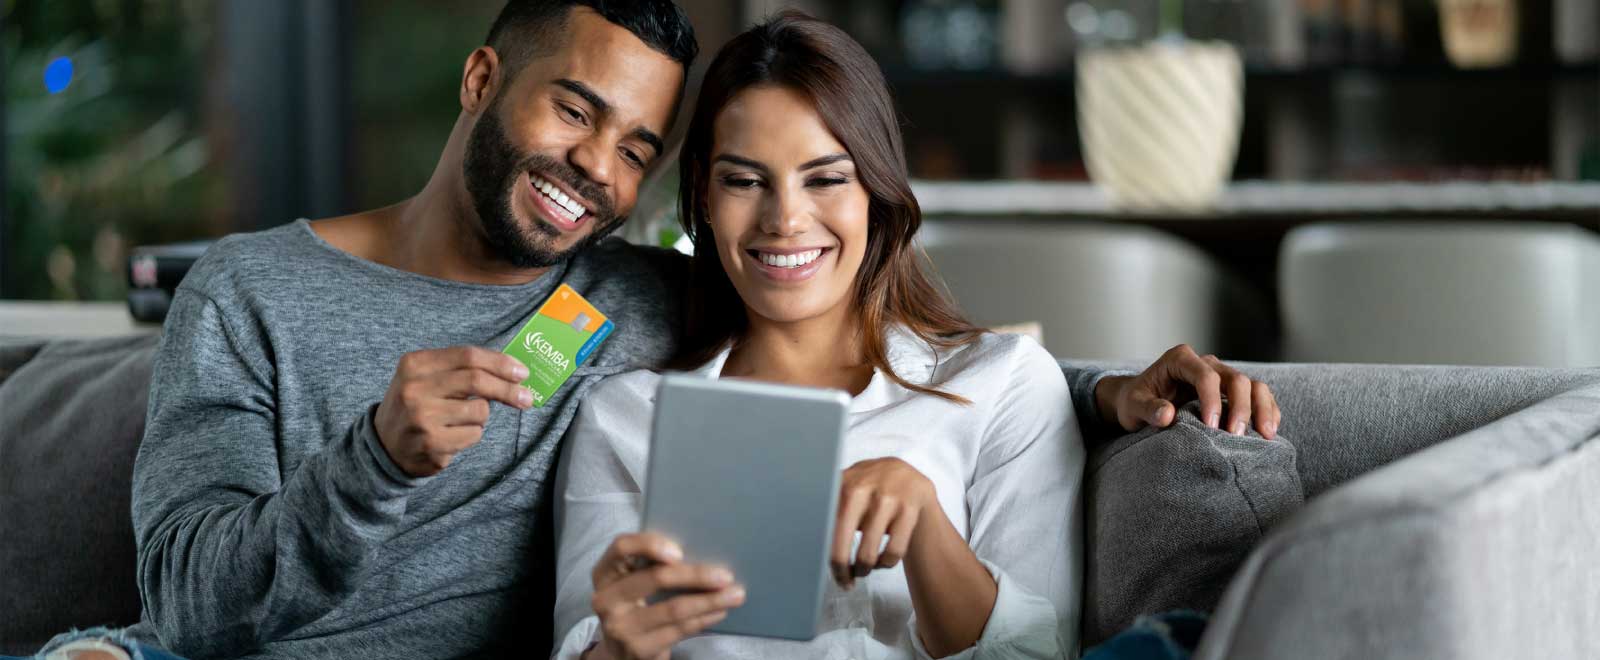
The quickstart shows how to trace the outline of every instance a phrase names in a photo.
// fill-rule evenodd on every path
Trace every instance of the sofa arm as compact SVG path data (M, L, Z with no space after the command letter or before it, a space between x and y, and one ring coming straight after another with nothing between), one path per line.
M1308 500L1356 476L1437 443L1475 429L1562 392L1600 383L1600 370L1532 368L1255 363L1229 362L1272 388L1284 416L1279 432L1296 445L1301 482ZM1132 363L1065 360L1062 366L1138 370Z
M1600 657L1600 564L1593 553L1600 547L1600 401L1600 386L1589 386L1554 396L1508 417L1399 460L1326 493L1270 533L1232 581L1195 658L1200 660L1294 658L1415 658Z

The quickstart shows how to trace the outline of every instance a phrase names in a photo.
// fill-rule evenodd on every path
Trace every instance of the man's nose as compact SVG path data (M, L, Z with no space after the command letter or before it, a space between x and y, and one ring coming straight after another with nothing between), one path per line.
M575 144L569 151L568 162L582 176L601 187L609 189L614 183L615 158L609 157L615 150L602 144L603 138L596 135Z

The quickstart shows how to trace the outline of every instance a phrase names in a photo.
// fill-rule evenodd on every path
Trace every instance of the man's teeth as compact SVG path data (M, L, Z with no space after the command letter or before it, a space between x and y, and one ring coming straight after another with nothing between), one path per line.
M794 268L806 265L817 259L824 250L818 249L808 251L795 254L782 255L764 252L758 252L759 261L767 265L782 268Z
M572 199L551 183L540 178L533 177L532 181L535 188L567 212L575 222L585 214L586 210L582 205Z

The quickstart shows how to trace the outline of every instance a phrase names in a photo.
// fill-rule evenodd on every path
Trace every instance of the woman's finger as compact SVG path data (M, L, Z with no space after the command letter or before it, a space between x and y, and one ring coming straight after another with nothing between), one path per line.
M700 630L695 627L700 619L711 614L723 613L744 603L746 596L744 586L735 584L716 591L678 595L630 613L630 627L647 635L652 634L663 628L673 629L684 636L696 634Z
M1257 381L1252 384L1252 396L1254 408L1255 425L1259 433L1265 438L1270 440L1275 438L1281 418L1281 414L1274 396L1267 384Z
M618 535L593 568L592 579L597 592L607 584L616 581L640 568L640 563L670 564L681 561L683 557L681 548L671 540L659 534L644 532Z
M889 543L883 554L879 557L877 567L886 569L894 567L904 558L909 547L910 539L920 516L920 511L913 510L896 517L891 525Z
M871 506L864 518L865 523L861 528L862 534L855 560L852 566L852 576L858 578L866 575L879 564L880 549L884 544L884 537L891 523L902 508L897 500L891 495L881 494Z
M728 610L722 609L685 620L679 623L661 626L639 634L630 646L640 658L652 658L669 651L676 643L696 634L725 618Z
M870 498L866 492L846 486L841 496L840 509L837 517L832 548L830 554L830 567L839 586L848 588L851 584L849 565L851 547Z
M614 607L619 604L637 603L662 591L708 592L721 590L733 584L734 576L727 568L702 564L675 563L660 565L634 572L608 585L597 599L602 607Z

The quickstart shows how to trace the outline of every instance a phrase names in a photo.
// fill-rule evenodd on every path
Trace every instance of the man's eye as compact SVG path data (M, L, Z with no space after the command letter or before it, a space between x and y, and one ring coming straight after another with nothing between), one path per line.
M561 110L572 120L580 124L585 124L585 118L582 113L568 106L561 106Z
M627 159L637 167L643 168L645 165L644 159L639 156L630 150L624 149L622 151L625 158Z

